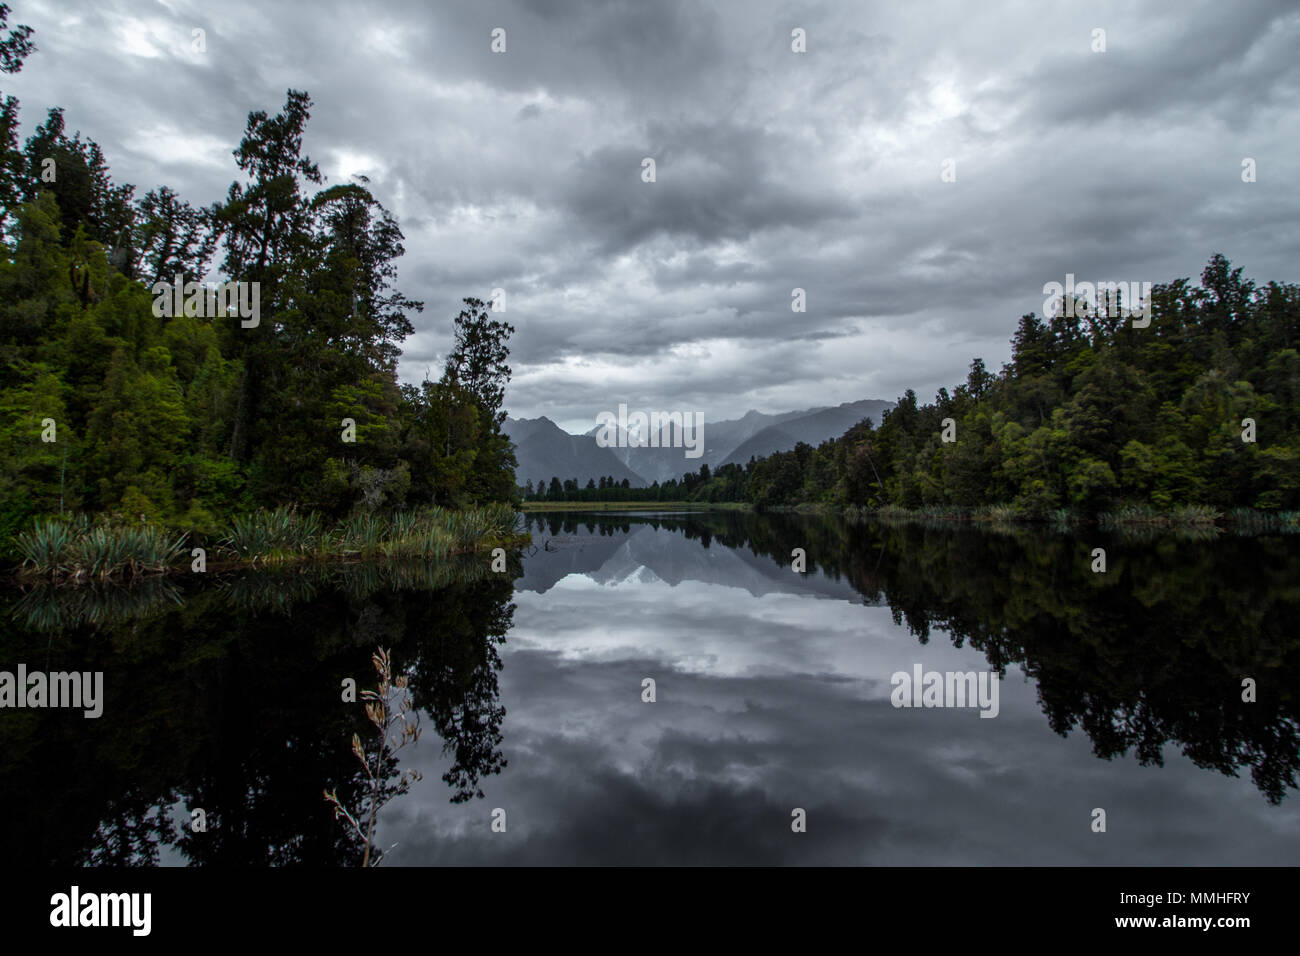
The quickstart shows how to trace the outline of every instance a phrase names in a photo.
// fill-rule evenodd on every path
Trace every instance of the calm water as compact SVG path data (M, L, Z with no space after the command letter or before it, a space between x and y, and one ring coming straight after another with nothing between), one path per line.
M343 678L373 687L372 649L389 647L420 708L423 737L397 753L397 770L419 769L424 778L381 808L375 840L387 865L579 863L980 864L1293 864L1300 859L1300 723L1300 540L1270 537L1197 540L891 527L788 516L664 514L533 516L533 545L495 575L484 558L438 569L357 567L101 590L1 592L0 669L104 671L104 716L93 720L69 710L0 710L0 832L8 858L38 863L357 864L363 844L334 819L321 791L333 787L350 807L364 806L361 774L348 742L368 728L360 704L340 701ZM976 708L895 708L891 675L924 671L998 671L998 716L986 720ZM1092 573L1090 550L1106 547L1108 572ZM205 810L207 833L189 830L192 809ZM1241 701L1243 677L1257 681L1257 702ZM1093 808L1106 810L1106 833L1092 832ZM806 833L791 832L793 809L806 811ZM791 569L792 549L806 550L807 572ZM655 680L655 702L643 702L643 679ZM505 832L493 832L494 810L504 811Z

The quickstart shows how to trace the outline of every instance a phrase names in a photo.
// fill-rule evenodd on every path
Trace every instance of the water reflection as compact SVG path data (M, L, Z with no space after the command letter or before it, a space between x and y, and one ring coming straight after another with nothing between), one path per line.
M334 822L321 790L333 786L348 807L361 804L367 782L350 749L351 734L371 730L360 706L342 701L341 682L351 676L361 688L373 682L372 654L378 645L393 649L454 763L443 777L457 801L479 794L481 779L502 769L498 645L511 625L511 576L487 573L482 561L437 567L356 566L320 571L248 575L182 591L174 586L120 593L64 590L20 595L5 610L6 628L3 659L49 670L105 671L105 715L96 721L51 710L10 710L0 719L0 799L6 846L16 858L58 864L133 865L163 862L240 865L288 864L355 865L365 848ZM32 625L53 620L96 620L98 627L75 626L54 633ZM205 811L207 832L190 829L194 809Z
M426 735L401 757L427 779L382 811L376 849L395 846L393 863L574 862L733 863L1282 862L1300 850L1300 821L1290 799L1300 762L1297 704L1300 541L1276 536L1206 539L888 526L795 516L711 513L530 516L535 545L496 575L483 559L438 566L367 565L120 589L34 589L4 596L0 665L105 671L105 717L17 709L0 713L0 812L6 845L21 858L52 863L355 864L363 850L320 799L323 786L354 806L364 786L348 741L367 726L358 706L339 700L344 676L368 684L374 648L390 647L424 713ZM899 711L888 705L889 675L916 662L941 669L990 668L1005 676L1001 715L993 721L951 711ZM1090 808L1105 805L1118 830L1101 840L1087 828ZM790 808L809 810L809 832L790 842ZM1090 571L1091 548L1107 548L1109 571ZM639 699L645 675L659 681L655 705ZM509 813L508 832L491 832L493 808ZM205 809L208 832L188 829L192 809ZM1257 681L1258 701L1241 701L1242 678ZM792 549L806 550L808 573L791 570Z
M1248 769L1257 788L1274 804L1297 785L1300 739L1295 688L1300 685L1300 636L1293 625L1300 607L1300 541L1294 536L1167 536L1092 533L1087 538L1018 528L995 532L815 519L800 516L716 513L684 517L621 517L594 529L592 516L553 514L530 518L535 540L580 544L529 559L520 587L545 591L560 575L581 571L599 582L638 565L671 584L689 577L744 588L752 594L813 591L835 597L855 593L862 604L888 604L894 620L925 645L937 629L957 647L974 647L1003 675L1013 663L1034 680L1049 724L1061 736L1078 726L1088 735L1098 756L1107 759L1133 752L1141 764L1162 764L1165 744L1176 744L1195 764L1230 775ZM738 561L707 567L698 549L668 549L662 536L644 532L667 528L708 548L712 541L732 550ZM1104 575L1091 571L1091 550L1105 547L1110 563ZM791 573L791 550L806 549L809 575ZM1261 690L1255 704L1242 701L1242 681L1249 676Z

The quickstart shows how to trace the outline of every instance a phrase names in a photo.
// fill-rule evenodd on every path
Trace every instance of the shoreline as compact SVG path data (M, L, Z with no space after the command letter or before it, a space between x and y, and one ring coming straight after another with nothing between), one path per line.
M522 503L518 509L523 513L583 511L676 510L705 511L711 510L726 511L752 511L754 506L745 502L684 502L680 501L662 502L631 501L569 502L536 501Z
M507 503L456 511L438 508L391 514L358 514L327 527L319 513L301 513L289 506L234 517L222 536L192 533L149 522L127 522L107 516L78 515L37 520L33 527L5 540L6 576L20 584L43 580L68 587L98 582L305 565L335 565L385 561L435 561L496 549L517 549L527 546L532 537L519 527L519 513Z
M941 507L906 509L895 506L872 508L815 503L791 505L763 506L748 502L554 502L524 502L520 507L522 513L628 511L726 511L750 513L820 515L903 523L940 523L983 526L1000 525L1036 527L1162 528L1300 533L1300 512L1289 511L1275 512L1252 509L1233 509L1223 512L1209 506L1199 505L1160 509L1143 506L1129 506L1119 510L1087 514L1064 509L1044 514L1023 512L1006 505L982 506L969 508Z
M95 583L124 583L147 578L153 579L201 573L216 574L261 569L276 569L309 566L328 567L421 560L433 562L492 550L499 547L509 550L521 549L531 544L531 534L524 534L511 537L493 537L468 547L459 548L438 554L416 555L387 555L381 552L328 552L280 553L250 558L226 558L218 560L206 560L204 571L198 572L184 565L169 565L163 568L142 568L129 574L119 572L107 575L92 575L85 572L56 575L19 566L8 571L6 576L13 582L22 585L41 581L63 586L78 586Z

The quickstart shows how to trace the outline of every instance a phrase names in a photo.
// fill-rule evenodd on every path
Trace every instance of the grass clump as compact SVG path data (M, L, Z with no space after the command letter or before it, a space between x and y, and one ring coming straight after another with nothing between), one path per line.
M234 518L219 545L225 552L244 560L265 563L307 554L318 549L323 543L323 521L317 513L300 514L295 508L282 506L272 510L262 510Z
M186 534L175 536L158 525L104 520L93 524L85 515L68 519L38 519L32 529L17 536L16 545L24 569L42 575L56 578L97 579L158 573L171 569L184 553Z
M338 559L434 560L487 548L517 545L524 534L520 516L509 504L495 504L452 511L435 506L394 513L358 512L329 527L318 512L301 512L292 506L261 510L232 519L208 554L209 562L266 565ZM95 522L84 516L38 519L31 529L14 536L14 547L21 560L20 572L73 581L139 576L183 569L188 534L169 531L161 525L110 520Z

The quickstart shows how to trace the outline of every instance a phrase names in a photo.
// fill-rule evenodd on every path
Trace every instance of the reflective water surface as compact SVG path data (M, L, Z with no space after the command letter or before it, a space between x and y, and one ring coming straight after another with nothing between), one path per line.
M782 514L572 514L530 517L533 545L493 574L488 555L447 566L351 566L100 589L0 591L0 670L104 671L104 716L91 720L72 710L0 709L0 836L11 857L41 864L359 864L364 842L335 819L321 792L334 788L347 806L366 806L366 784L349 742L369 730L361 704L341 700L344 678L373 687L372 651L388 647L420 710L424 736L398 753L387 787L409 768L424 778L381 808L373 841L385 864L1294 864L1300 857L1300 815L1295 794L1300 756L1300 541L1278 536L1185 538L893 526ZM891 675L924 671L1000 674L997 718L970 707L893 707ZM1107 572L1091 571L1094 547L1107 549ZM807 832L791 832L793 810L804 810ZM194 809L204 810L207 832L192 831ZM791 567L794 548L807 554L806 572ZM1255 681L1255 702L1242 701L1244 678ZM1096 808L1105 810L1106 832L1092 830Z

